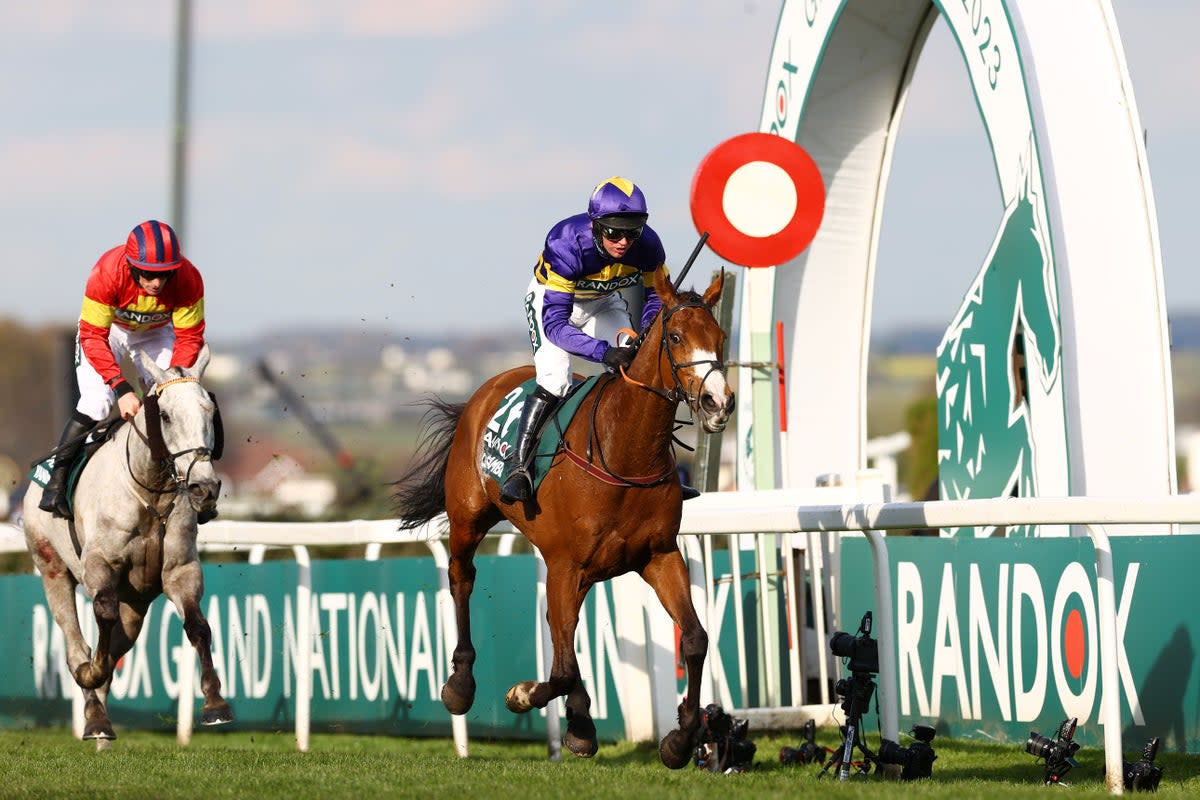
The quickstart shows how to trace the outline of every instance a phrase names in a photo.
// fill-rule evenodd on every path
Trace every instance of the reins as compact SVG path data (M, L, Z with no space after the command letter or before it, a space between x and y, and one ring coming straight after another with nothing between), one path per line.
M143 399L146 433L137 428L136 420L131 420L130 427L147 446L152 460L168 477L163 488L155 488L144 483L138 478L133 469L130 447L130 436L126 436L126 465L128 474L135 484L146 491L159 496L172 492L178 493L186 486L195 465L212 457L211 449L203 446L186 449L171 453L168 449L162 434L158 400L164 389L174 385L184 383L199 383L199 378L192 376L182 376L155 384ZM182 479L175 464L178 458L195 453ZM145 504L152 514L162 521L166 515L160 516L150 504ZM171 508L165 513L169 515Z
M658 475L626 477L615 473L607 464L596 433L597 416L603 393L613 383L611 378L598 384L589 424L586 458L571 450L563 439L562 448L568 459L589 474L611 485L634 487L650 487L666 482L676 470L676 461L672 447L669 467ZM639 381L629 376L624 367L620 367L620 377L627 383L658 395L673 406L683 401L691 408L700 400L688 392L679 376L679 370L702 364L712 365L700 382L701 388L713 371L722 372L725 364L717 359L704 359L681 363L676 361L672 349L668 343L667 323L676 312L684 308L701 308L708 312L708 306L700 299L688 299L660 312L661 330L659 349L659 361L665 351L675 386L668 390ZM645 335L635 337L632 347L639 349ZM598 468L593 462L593 451L600 464ZM672 440L687 448L676 438L672 431Z

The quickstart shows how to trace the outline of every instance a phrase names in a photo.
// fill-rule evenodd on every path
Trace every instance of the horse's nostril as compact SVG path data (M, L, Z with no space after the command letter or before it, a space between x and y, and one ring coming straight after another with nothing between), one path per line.
M198 499L203 499L209 497L215 498L219 496L221 485L219 480L214 482L202 482L192 483L188 485L188 490L190 495Z

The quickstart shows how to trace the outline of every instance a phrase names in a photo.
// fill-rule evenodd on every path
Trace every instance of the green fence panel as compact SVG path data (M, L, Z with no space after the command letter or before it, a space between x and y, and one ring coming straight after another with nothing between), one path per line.
M1086 745L1101 746L1099 648L1094 549L1090 538L1008 539L889 537L887 541L894 596L900 723L903 731L915 723L934 725L942 734L1009 741L1023 746L1032 730L1053 739L1060 722L1071 716L1080 720L1076 740ZM1160 737L1162 748L1191 753L1200 748L1200 692L1196 650L1200 635L1200 588L1193 573L1200 560L1200 536L1112 536L1123 747L1138 752L1150 737ZM846 538L843 543L841 608L844 623L852 633L861 614L875 606L871 553L865 538ZM874 714L864 718L866 730L878 730Z

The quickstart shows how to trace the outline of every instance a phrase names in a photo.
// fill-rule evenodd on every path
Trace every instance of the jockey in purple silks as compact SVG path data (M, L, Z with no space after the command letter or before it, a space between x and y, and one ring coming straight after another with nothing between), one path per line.
M525 296L525 310L533 351L537 388L524 402L516 443L513 469L501 488L500 499L507 503L528 500L532 492L529 463L539 429L569 389L570 355L605 364L611 372L630 365L636 352L620 329L632 327L625 290L634 290L642 295L642 330L657 316L662 304L653 287L656 272L667 272L664 247L657 233L646 224L649 215L644 194L631 180L615 176L599 183L592 192L586 212L565 218L550 229ZM685 498L698 493L684 486Z

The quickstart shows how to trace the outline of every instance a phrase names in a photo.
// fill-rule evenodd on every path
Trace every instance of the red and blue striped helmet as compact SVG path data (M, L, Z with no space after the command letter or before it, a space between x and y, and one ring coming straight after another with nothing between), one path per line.
M642 192L631 180L615 175L596 185L591 196L588 207L588 215L592 221L602 221L612 227L632 228L644 225L648 217L648 211L646 201Z
M130 265L142 270L152 272L169 271L177 268L182 258L178 239L173 229L166 223L154 220L148 220L135 227L128 236L125 248L125 256Z

